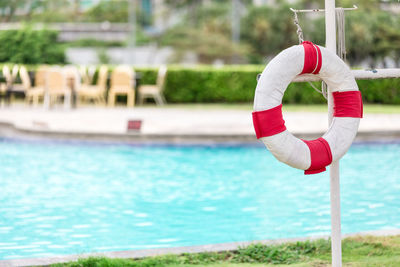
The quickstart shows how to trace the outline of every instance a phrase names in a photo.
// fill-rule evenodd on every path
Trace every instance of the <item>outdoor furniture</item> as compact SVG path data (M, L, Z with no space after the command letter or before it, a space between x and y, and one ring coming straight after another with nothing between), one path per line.
M78 91L78 99L81 101L89 101L93 100L95 104L98 104L105 105L106 101L105 96L107 87L108 71L108 67L104 65L103 64L100 68L96 85L84 84L81 87Z
M26 91L30 89L31 85L31 81L29 75L29 74L25 66L21 66L19 70L19 73L20 79L22 83L19 84L13 83L11 90L14 91L18 92L22 92L26 95Z
M79 68L79 72L81 77L82 83L82 85L89 85L91 84L89 80L88 73L87 75L87 70L86 66L82 65Z
M5 99L6 97L6 91L7 87L6 84L6 80L2 72L0 72L0 100Z
M87 68L87 72L88 80L89 84L92 84L94 76L96 72L96 66L92 65L91 65Z
M5 93L6 87L6 83L7 81L4 75L4 73L2 70L0 73L0 91L4 91Z
M134 87L134 83L135 72L131 67L127 66L119 66L114 69L111 75L111 84L110 89L108 95L108 105L112 107L115 105L115 99L117 95L127 95L127 107L133 107L134 105L135 94Z
M18 74L19 67L17 66L19 65L14 65L11 72L9 67L6 65L4 65L2 70L3 72L3 76L5 77L6 81L7 87L11 87L13 84Z
M142 85L138 87L138 94L139 102L141 105L144 103L144 99L149 98L153 98L155 101L157 105L164 105L166 102L163 92L165 82L167 71L167 67L162 65L159 69L156 84L154 85Z
M25 99L26 103L29 104L32 102L34 106L38 105L39 101L44 98L46 83L46 75L49 68L48 66L42 65L43 66L39 66L35 74L35 85L34 87L30 87L26 92Z
M2 70L4 79L5 79L5 85L3 85L0 89L4 95L4 96L8 103L10 102L10 99L14 92L15 93L24 93L24 89L22 92L17 89L21 89L23 87L16 86L15 81L17 77L19 69L19 65L14 65L11 72L10 68L6 65L4 65ZM16 90L13 90L15 86Z
M77 91L79 91L81 86L81 76L80 72L76 66L72 65L66 65L63 69L67 79L67 84L71 91L71 92L72 99L71 106L75 108L76 104Z
M92 65L88 66L82 65L79 68L79 72L82 79L82 83L85 85L92 85L93 80L95 72L96 72L96 66Z
M63 67L63 71L66 76L67 79L72 83L71 86L72 86L76 89L79 89L82 83L81 82L81 74L79 70L76 66L72 65L67 65Z
M67 81L67 76L63 69L59 68L52 68L47 72L46 79L46 88L45 99L45 106L51 107L60 97L64 97L64 108L71 108L71 90L68 86Z

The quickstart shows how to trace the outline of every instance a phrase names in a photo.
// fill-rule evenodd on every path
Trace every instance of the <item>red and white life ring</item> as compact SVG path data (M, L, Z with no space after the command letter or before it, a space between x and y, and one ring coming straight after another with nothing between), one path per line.
M299 45L293 46L283 51L270 61L260 76L256 89L254 103L253 121L257 138L262 140L265 145L278 160L295 168L305 170L305 174L312 174L321 172L326 170L326 166L339 159L346 153L355 138L363 111L362 106L362 99L356 81L349 68L339 57L325 48L306 41ZM297 75L306 73L317 75L329 86L333 93L334 107L334 117L328 131L320 138L310 141L302 140L295 137L286 129L282 115L282 98L288 85Z

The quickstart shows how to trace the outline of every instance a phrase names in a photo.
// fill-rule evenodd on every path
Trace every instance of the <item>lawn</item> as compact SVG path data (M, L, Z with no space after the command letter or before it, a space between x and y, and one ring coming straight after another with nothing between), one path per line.
M235 104L212 103L208 104L169 104L163 107L168 108L179 108L192 110L195 109L201 109L210 110L214 109L241 110L247 110L251 111L253 108L253 104L249 103L239 104ZM282 106L284 112L322 112L327 113L327 105L315 105L317 104L309 105L304 105L286 104ZM396 113L400 114L400 105L392 105L370 104L365 104L364 107L364 113L376 113L391 114ZM146 107L154 107L152 104Z
M217 267L247 267L270 266L289 266L293 267L310 266L330 266L330 240L321 240L291 243L270 246L257 244L231 252L205 253L174 255L169 255L145 258L136 260L124 259L94 258L82 259L76 262L51 265L59 267L114 267L131 266L156 267L160 266L177 267L194 267L198 266ZM400 236L381 237L363 236L359 236L345 239L342 244L344 266L400 266Z

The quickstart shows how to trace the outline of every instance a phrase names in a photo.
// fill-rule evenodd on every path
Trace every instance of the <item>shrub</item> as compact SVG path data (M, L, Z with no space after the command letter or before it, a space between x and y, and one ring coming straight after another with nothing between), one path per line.
M264 66L258 65L247 65L227 66L220 68L204 65L195 67L175 66L169 66L166 81L164 92L167 102L172 103L249 103L253 102L256 85L256 76L263 71ZM359 80L357 82L362 95L364 103L379 104L400 104L400 78L393 79ZM321 94L317 92L307 83L291 83L288 87L283 98L283 103L298 104L324 104L326 101ZM157 68L149 67L134 67L135 71L141 75L140 84L155 84L157 76ZM35 70L38 65L29 65L28 70ZM96 72L94 76L94 83L96 82L98 73ZM320 88L320 82L315 82L314 85ZM109 72L115 67L110 65Z
M244 66L229 66L218 68L207 66L194 67L170 66L168 70L167 78L165 88L165 94L166 98L169 103L205 103L222 102L229 103L252 102L254 98L257 74L261 73L264 66L258 65L246 65ZM395 79L359 80L357 82L362 93L364 102L369 103L392 104L400 104L400 78ZM288 86L283 99L283 103L300 104L321 104L326 102L322 95L318 93L307 83L292 83ZM157 73L157 69L147 68L136 68L136 71L141 72L142 75L141 84L155 83ZM320 88L320 83L317 82L313 84Z
M0 62L8 62L28 64L39 64L43 63L48 64L54 64L65 63L65 58L64 47L57 43L58 32L56 31L44 29L42 30L34 30L30 28L24 28L17 30L8 30L0 32L0 43L4 44L0 52Z

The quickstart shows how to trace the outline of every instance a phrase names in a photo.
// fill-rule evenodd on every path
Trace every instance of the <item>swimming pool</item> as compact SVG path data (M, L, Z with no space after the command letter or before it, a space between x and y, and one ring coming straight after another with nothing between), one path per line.
M39 257L67 254L194 245L238 241L269 239L329 234L330 229L329 180L327 173L305 176L302 171L294 169L280 163L261 145L213 145L191 146L156 145L128 145L34 142L2 140L0 144L0 259ZM342 229L344 233L393 228L400 228L400 144L354 144L341 162L342 170Z

